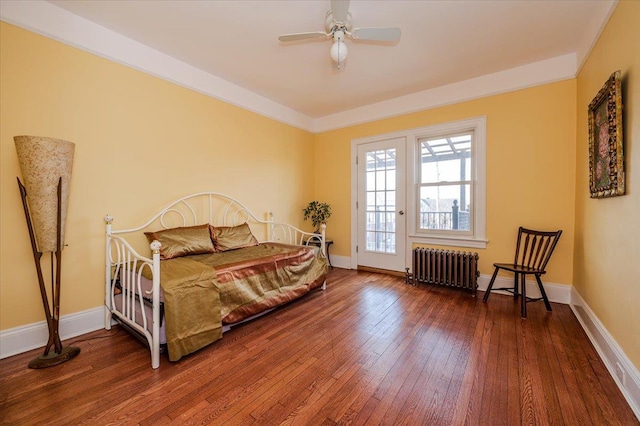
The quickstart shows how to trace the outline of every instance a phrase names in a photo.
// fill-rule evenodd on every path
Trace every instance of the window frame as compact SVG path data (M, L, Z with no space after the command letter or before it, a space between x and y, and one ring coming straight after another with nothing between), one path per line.
M417 179L415 183L416 199L421 200L421 193L423 188L438 188L450 186L458 186L469 185L470 190L469 199L469 204L473 209L475 206L474 194L475 182L472 177L473 167L472 155L475 142L475 132L468 130L463 132L453 134L449 133L427 137L417 138L416 149L417 150L416 157L417 162L416 167ZM470 172L468 178L463 180L434 180L425 182L422 172L424 169L422 162L422 146L424 142L458 137L463 135L470 135L471 139L470 141L469 164ZM469 230L429 229L420 227L421 217L420 202L416 207L416 234L437 234L461 236L467 236L474 235L474 220L471 216ZM458 198L459 208L462 208L464 198Z
M472 118L418 128L413 130L407 139L408 145L407 172L408 176L407 201L407 237L410 242L415 243L478 248L486 248L487 241L486 236L486 116ZM471 187L472 213L471 217L472 223L470 231L436 230L419 229L420 202L419 192L422 185L420 181L421 173L421 156L420 145L422 140L456 135L465 132L472 132L471 162Z

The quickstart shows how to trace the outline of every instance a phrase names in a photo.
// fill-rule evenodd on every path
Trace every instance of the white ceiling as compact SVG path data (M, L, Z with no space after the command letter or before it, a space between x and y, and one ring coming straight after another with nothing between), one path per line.
M574 76L615 6L615 1L576 0L480 1L376 1L352 0L350 6L354 27L388 26L402 28L401 41L393 45L347 41L349 52L345 68L337 70L329 57L330 41L300 42L286 45L277 41L280 34L324 30L324 15L330 7L330 0L268 1L180 1L54 0L36 3L42 15L50 17L55 13L66 27L55 31L46 28L57 24L34 19L36 7L3 0L3 19L133 66L242 106L253 99L259 101L248 108L274 116L285 114L283 120L314 130L336 126L326 119L351 110L352 121L358 121L354 112L375 116L385 114L368 108L372 105L389 106L390 115L402 112L398 99L416 102L411 94L422 93L421 100L404 110L434 105L429 96L438 96L438 89L446 85L449 93L469 91L471 98L477 85L494 85L487 92L498 92ZM199 72L193 83L182 81L189 76L163 75L162 64L139 64L144 48L150 55L162 53ZM114 33L127 37L118 39L121 46L136 40L136 52L130 60L115 51L116 39ZM510 83L510 70L521 70L515 82ZM207 87L207 79L217 82L222 89ZM26 15L31 15L30 23L24 23ZM500 87L500 80L505 80L505 88ZM464 81L475 83L465 88Z

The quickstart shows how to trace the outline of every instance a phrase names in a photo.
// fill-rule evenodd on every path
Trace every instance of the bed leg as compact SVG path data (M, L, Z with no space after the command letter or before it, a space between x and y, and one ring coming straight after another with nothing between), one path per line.
M153 346L151 350L151 359L152 369L156 369L159 368L160 364L160 354L159 345L154 342Z
M111 311L107 308L105 308L105 327L103 327L107 330L111 330L111 325L112 315Z
M323 283L322 287L320 288L324 291L326 291L326 279Z

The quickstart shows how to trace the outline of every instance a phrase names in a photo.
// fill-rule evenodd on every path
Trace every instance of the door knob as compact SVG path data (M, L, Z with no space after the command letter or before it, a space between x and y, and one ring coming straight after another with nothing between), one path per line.
M399 213L399 215L404 215L404 211L402 210L400 210Z

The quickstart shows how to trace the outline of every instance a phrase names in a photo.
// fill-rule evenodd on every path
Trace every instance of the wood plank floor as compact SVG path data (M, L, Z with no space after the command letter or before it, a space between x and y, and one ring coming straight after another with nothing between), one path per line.
M64 364L44 370L30 370L26 366L39 350L0 361L0 423L5 424L101 424L332 425L336 424L375 425L516 425L520 424L589 425L640 425L567 305L553 304L553 312L548 314L541 303L529 304L528 320L520 320L519 307L510 296L492 295L487 305L467 292L433 286L407 286L400 277L336 269L330 272L327 292L318 291L254 321L232 329L222 340L174 364L164 356L159 370L151 370L149 352L122 329L101 330L63 343L81 347L80 356Z

